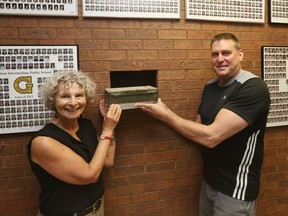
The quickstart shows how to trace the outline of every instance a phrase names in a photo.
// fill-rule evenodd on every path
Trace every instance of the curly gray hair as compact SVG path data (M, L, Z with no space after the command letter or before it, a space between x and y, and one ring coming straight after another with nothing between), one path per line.
M58 91L58 88L59 84L64 84L65 88L69 89L73 83L77 83L85 92L87 100L87 104L93 101L95 93L96 87L96 85L89 76L80 71L63 70L55 73L50 77L49 77L43 85L41 91L43 99L43 102L46 108L50 110L55 111L55 97Z

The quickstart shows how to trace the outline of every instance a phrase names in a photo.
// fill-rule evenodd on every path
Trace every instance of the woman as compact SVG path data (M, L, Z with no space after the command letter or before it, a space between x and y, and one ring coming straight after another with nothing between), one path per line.
M104 191L104 186L101 173L103 167L113 167L116 143L113 138L115 128L121 115L121 109L119 105L112 104L107 112L103 99L100 103L100 109L101 113L104 118L102 132L98 142L97 134L95 128L90 120L81 117L88 103L93 99L95 91L95 83L86 75L81 72L63 71L54 74L43 86L43 97L45 106L49 109L55 111L55 117L39 131L33 136L28 146L28 157L32 170L35 174L41 187L39 212L37 216L103 215L103 207L102 198Z

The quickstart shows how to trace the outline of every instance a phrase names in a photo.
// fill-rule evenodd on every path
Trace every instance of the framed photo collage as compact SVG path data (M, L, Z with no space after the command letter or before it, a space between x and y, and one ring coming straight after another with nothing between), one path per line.
M275 23L276 24L288 24L288 1L286 0L269 0L269 23L271 24Z
M267 85L269 89L271 100L270 112L269 112L267 125L268 127L281 126L288 125L288 46L262 46L262 74L263 78Z
M56 46L0 46L0 128L1 134L36 131L42 127L54 116L54 112L45 109L43 102L39 94L39 91L43 83L47 79L54 73L56 73L60 70L65 69L78 70L78 47L73 45L62 45Z
M78 10L77 0L0 0L0 14L7 15L24 15L45 16L77 16L78 14Z

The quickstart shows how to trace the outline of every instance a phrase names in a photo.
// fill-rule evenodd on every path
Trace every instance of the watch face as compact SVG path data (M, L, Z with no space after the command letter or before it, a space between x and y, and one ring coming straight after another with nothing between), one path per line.
M111 142L112 138L107 136L106 136L102 134L102 136L101 134L99 138L102 140L110 140Z

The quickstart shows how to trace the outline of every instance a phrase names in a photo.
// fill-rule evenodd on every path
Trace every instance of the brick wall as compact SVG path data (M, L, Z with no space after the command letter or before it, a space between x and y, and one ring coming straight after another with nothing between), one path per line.
M182 1L181 20L115 19L82 18L81 10L78 18L60 17L48 17L0 16L0 45L13 44L79 44L80 69L92 75L97 83L97 101L102 97L104 89L109 86L109 71L121 71L158 70L158 86L162 99L173 111L186 118L194 119L204 83L215 75L211 72L209 47L211 36L221 32L231 32L237 35L241 41L245 54L243 68L261 76L261 45L273 45L288 46L288 31L285 25L271 25L263 24L191 21L184 19L184 1ZM117 131L118 143L115 167L104 171L106 184L105 203L105 216L178 216L197 215L199 189L201 181L201 162L199 147L181 136L164 124L137 110L124 111ZM31 171L26 159L26 146L32 133L0 135L0 216L34 216L37 211L39 188L36 180ZM265 138L265 157L262 175L262 185L259 199L257 216L288 215L288 136L287 127L268 128ZM89 107L86 114L95 124L99 130L101 121L96 103Z

